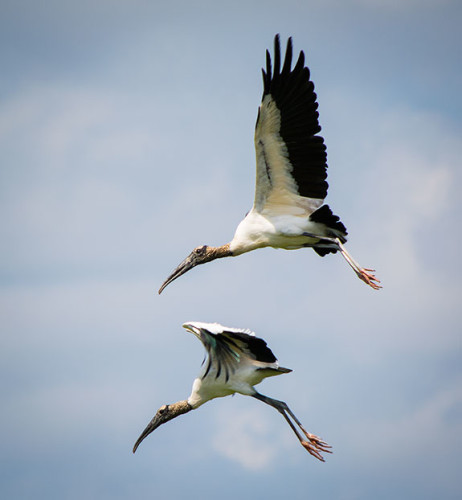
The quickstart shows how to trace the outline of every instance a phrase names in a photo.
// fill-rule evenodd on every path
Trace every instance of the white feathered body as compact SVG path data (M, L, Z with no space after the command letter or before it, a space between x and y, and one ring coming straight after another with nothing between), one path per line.
M259 384L264 378L290 372L291 370L280 367L278 361L262 339L257 338L252 331L225 327L216 323L189 322L183 325L191 332L199 338L207 349L207 357L198 376L194 381L191 394L187 401L194 409L214 398L223 397L237 393L250 396L256 393L254 386ZM257 356L262 356L265 361L260 361Z
M290 207L283 207L277 211L273 211L269 209L264 210L260 213L254 209L251 210L238 226L234 236L230 244L230 249L233 255L239 255L260 248L266 247L281 248L289 250L293 249L297 249L317 243L319 239L304 235L304 233L315 234L321 236L332 236L326 230L326 226L310 220L306 212L301 209L299 214L289 213L297 211ZM286 213L282 210L286 208Z

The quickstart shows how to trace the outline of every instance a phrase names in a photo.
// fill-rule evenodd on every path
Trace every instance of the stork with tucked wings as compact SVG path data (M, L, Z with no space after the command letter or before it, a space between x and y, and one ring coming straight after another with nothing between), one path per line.
M133 454L144 439L161 425L178 416L197 408L212 399L238 393L253 397L271 406L281 413L303 446L311 455L320 460L325 461L321 453L331 453L330 447L318 437L306 431L286 403L263 395L256 391L254 386L258 384L265 378L291 372L290 369L280 367L276 358L263 339L256 337L254 333L246 329L228 328L216 323L189 322L182 326L201 340L207 352L207 356L201 372L194 382L191 394L188 399L171 404L161 406L140 436L134 445Z
M253 207L238 226L231 242L219 247L199 246L177 267L161 286L159 293L170 283L197 265L228 256L237 256L256 249L266 247L289 249L311 247L321 256L339 251L360 279L374 289L380 289L379 282L371 269L362 268L345 249L347 230L340 220L324 202L328 190L326 148L323 138L317 134L322 130L319 124L316 97L308 69L305 65L304 54L302 50L295 65L292 69L292 39L288 40L284 63L281 70L281 54L279 36L276 34L274 46L274 68L269 52L266 52L266 73L263 69L263 95L258 114L255 133L256 163L256 187Z

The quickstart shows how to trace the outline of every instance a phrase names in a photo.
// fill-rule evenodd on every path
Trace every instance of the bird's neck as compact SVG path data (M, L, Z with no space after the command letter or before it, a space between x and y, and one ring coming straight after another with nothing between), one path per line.
M183 401L178 401L178 403L173 403L170 405L168 405L170 411L175 414L175 418L177 415L181 415L184 413L188 413L188 411L192 410L192 406L190 405L186 399Z
M227 244L217 247L208 247L207 258L208 256L208 261L214 260L218 258L228 257L233 255L230 249L230 245L228 242Z
M168 405L169 413L172 419L180 415L188 412L193 409L191 405L189 404L187 400L184 400Z

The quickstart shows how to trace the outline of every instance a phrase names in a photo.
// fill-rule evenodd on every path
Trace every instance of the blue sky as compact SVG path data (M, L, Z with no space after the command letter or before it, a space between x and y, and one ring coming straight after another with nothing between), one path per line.
M460 94L462 83L460 32L461 2L440 0L358 0L234 2L50 1L3 1L0 22L0 84L1 244L0 284L1 338L0 493L3 498L96 499L181 498L263 498L322 499L457 498L461 487L462 412L460 302L462 294L459 250L462 112ZM385 287L377 293L360 283L340 256L318 257L312 250L289 252L268 249L199 267L169 286L161 297L155 292L167 275L197 244L225 244L253 201L254 162L253 131L262 89L260 70L275 33L293 37L295 51L304 49L318 95L320 119L328 149L330 190L327 201L349 229L348 250L366 267L375 267ZM181 329L183 321L217 321L229 326L250 328L267 341L282 365L293 369L293 373L262 382L260 392L287 402L306 427L333 446L334 454L322 465L305 453L280 415L253 399L239 396L214 401L158 429L132 456L131 446L159 406L186 398L204 355L200 343Z

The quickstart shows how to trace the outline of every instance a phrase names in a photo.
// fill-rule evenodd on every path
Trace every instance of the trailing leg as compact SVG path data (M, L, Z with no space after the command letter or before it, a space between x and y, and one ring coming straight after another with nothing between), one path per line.
M332 448L318 437L312 434L307 432L285 402L279 401L263 395L257 392L253 396L253 397L271 406L281 413L297 437L304 448L313 456L319 460L324 462L324 458L321 454L322 452L327 453L332 453L328 448ZM308 440L305 440L301 435L289 417L290 416L301 430Z
M307 237L319 239L322 245L323 241L330 246L335 246L350 266L355 272L359 278L374 289L377 290L383 288L377 283L381 283L379 279L375 277L373 269L362 268L352 257L347 251L340 239L336 237L337 238L316 235L311 233L302 233Z

